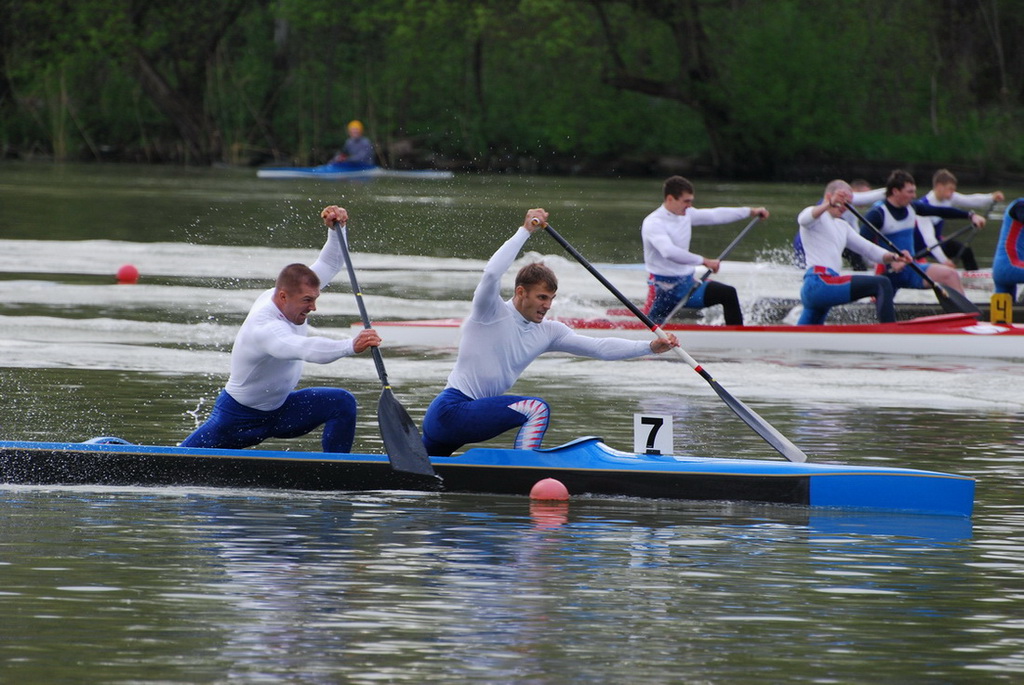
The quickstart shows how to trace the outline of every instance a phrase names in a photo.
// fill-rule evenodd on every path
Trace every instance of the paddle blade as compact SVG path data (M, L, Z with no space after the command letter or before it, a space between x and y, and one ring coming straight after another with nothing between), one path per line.
M936 284L935 291L943 311L947 313L954 313L981 314L981 310L972 302L967 297L955 290Z
M791 462L804 463L807 459L807 455L753 410L723 388L712 378L705 378L715 391L735 413L741 419L770 445Z
M417 428L405 409L394 396L390 388L384 387L378 403L378 421L385 448L393 469L414 474L437 477L428 456Z
M707 382L734 413L769 444L788 460L800 463L807 461L807 455L764 419L742 402L734 397L727 391L699 364L684 350L680 347L673 347L673 352L682 359ZM667 339L668 335L659 327L654 327L654 331L660 338Z

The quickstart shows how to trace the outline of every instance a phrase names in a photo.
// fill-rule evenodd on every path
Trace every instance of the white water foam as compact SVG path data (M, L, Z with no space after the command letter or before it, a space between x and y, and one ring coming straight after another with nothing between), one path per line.
M54 280L0 280L0 296L9 309L0 319L0 352L4 366L16 368L62 367L181 374L227 375L230 345L237 328L217 321L222 314L240 321L260 289L145 284L146 276L271 279L283 262L310 260L310 250L87 241L66 243L60 261L52 260L52 244L35 241L4 241L0 271L46 274L56 267L69 274L112 274L120 264L131 261L139 267L144 281L136 285L69 284ZM1020 365L980 359L907 359L874 355L791 353L782 352L745 356L734 353L697 358L732 395L747 401L982 410L1013 413L1023 410ZM483 261L360 254L360 284L385 284L391 293L409 292L409 296L363 294L373 319L464 317ZM602 393L642 397L654 392L667 396L689 397L713 392L687 365L664 358L609 363L548 354L535 362L523 376L524 382L573 384ZM585 269L561 255L527 253L518 263L541 258L558 273L561 285L554 313L564 316L599 316L616 301ZM726 264L719 278L759 297L797 297L800 270L776 264ZM388 372L394 383L442 387L453 362L454 350L411 353L386 350ZM368 357L356 357L325 366L308 365L308 378L375 380L375 370ZM343 272L317 303L321 314L358 321L358 311ZM601 272L634 301L642 302L646 294L645 276L638 265L615 268L602 264ZM331 325L318 333L347 338L349 329ZM514 268L504 277L505 292L510 294ZM81 319L83 312L101 310L104 315ZM931 292L906 293L926 301ZM36 307L46 313L19 315Z

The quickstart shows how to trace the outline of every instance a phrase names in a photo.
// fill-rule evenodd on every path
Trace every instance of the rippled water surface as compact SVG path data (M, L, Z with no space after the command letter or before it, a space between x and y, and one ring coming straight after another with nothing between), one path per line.
M1019 682L1024 675L1024 476L1021 439L1024 377L1019 363L1005 360L723 350L699 358L722 383L819 462L905 466L969 474L979 479L973 519L847 514L790 507L581 498L559 505L532 503L525 498L388 492L319 494L269 491L0 486L0 682L302 682L674 683ZM438 182L377 182L358 185L257 181L249 171L7 166L0 169L0 434L3 439L72 440L114 434L139 443L173 444L196 426L226 378L231 340L251 301L286 262L311 260L324 238L316 213L329 202L350 208L353 260L374 319L463 316L484 260L534 205L548 208L561 233L598 264L639 262L638 222L657 204L658 181L475 177ZM673 414L676 450L707 456L777 458L688 367L662 358L609 363L550 355L530 366L516 390L546 396L554 410L547 445L595 433L617 448L631 448L633 412ZM698 182L698 204L768 205L774 216L735 256L768 264L765 269L733 274L745 306L764 296L795 298L799 284L780 262L798 210L816 199L817 187ZM417 420L452 368L453 349L385 348L388 373L402 403ZM381 451L373 408L381 388L368 356L308 368L304 383L344 385L361 403L356 449ZM535 235L527 249L551 262L561 279L558 307L567 314L599 314L614 302L592 277L563 257L556 243ZM346 283L325 291L314 323L325 335L344 336L359 315ZM629 296L642 300L645 285L630 270L607 267L607 273ZM701 235L703 250L716 254L741 227ZM114 285L112 275L125 262L140 267L139 285ZM316 450L317 436L267 446Z

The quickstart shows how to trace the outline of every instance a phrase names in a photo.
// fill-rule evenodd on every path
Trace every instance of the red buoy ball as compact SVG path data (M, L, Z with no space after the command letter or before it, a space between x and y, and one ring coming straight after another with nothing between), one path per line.
M537 482L532 488L530 494L530 498L534 500L550 500L563 501L569 499L569 494L567 488L558 480L551 478L547 478Z
M117 283L122 284L134 284L138 282L139 274L138 268L131 264L125 264L119 268L116 274Z

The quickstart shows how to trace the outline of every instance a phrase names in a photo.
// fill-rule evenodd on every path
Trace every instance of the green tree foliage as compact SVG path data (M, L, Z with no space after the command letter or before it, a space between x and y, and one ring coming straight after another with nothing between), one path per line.
M448 162L468 169L650 170L657 158L687 159L724 175L770 177L796 165L836 165L855 160L961 163L992 171L1021 168L1024 0L887 0L822 3L811 0L379 0L220 0L203 4L182 0L0 0L0 143L9 154L50 154L57 158L113 158L187 163L280 161L300 164L324 162L342 144L347 120L362 119L386 164Z

